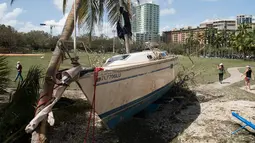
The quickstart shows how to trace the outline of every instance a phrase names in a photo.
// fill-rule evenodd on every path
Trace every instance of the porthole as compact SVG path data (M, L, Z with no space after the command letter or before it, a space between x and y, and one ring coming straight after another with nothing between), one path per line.
M148 60L149 59L152 59L152 56L151 55L147 55Z

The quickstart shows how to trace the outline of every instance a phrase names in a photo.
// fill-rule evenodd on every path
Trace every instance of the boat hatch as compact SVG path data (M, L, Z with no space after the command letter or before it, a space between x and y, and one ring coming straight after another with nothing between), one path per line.
M108 64L111 63L115 61L124 60L128 58L130 56L128 55L116 55L118 56L114 56L111 58L107 59L106 63L104 64Z
M167 51L163 51L162 53L161 51L161 55L162 57L166 57L168 55Z

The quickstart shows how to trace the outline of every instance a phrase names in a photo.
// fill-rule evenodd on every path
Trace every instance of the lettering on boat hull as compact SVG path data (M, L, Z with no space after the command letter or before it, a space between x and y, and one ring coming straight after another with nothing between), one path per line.
M100 75L98 78L98 82L103 81L109 80L116 79L121 77L121 73L112 73L110 74Z

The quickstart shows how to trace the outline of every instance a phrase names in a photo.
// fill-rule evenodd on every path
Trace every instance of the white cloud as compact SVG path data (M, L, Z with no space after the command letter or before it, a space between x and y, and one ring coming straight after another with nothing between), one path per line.
M185 27L187 25L182 24L178 24L173 27L179 29Z
M172 15L176 13L176 11L172 6L172 5L174 1L175 0L167 0L166 3L167 8L166 8L160 10L160 15L163 16L168 15Z
M140 0L140 4L149 3L157 3L159 1L157 0ZM135 1L137 0L133 0Z
M172 4L174 0L168 0L168 4L171 5Z
M158 0L140 0L140 4L149 3L153 3L158 4ZM133 2L136 7L138 5L137 0L131 0L132 4Z
M24 12L24 10L20 8L16 8L13 10L9 12L8 11L7 12L8 8L6 3L2 3L1 5L0 3L0 24L2 24L9 25L14 27L18 24L22 24L16 20L17 17Z
M7 10L7 4L6 3L2 3L1 5L0 3L0 19L2 19L2 18L6 12Z
M170 26L164 26L166 27L161 27L160 30L159 34L160 34L161 37L163 35L161 34L165 31L170 31L171 30Z
M29 22L18 21L17 19L19 15L21 15L24 11L24 10L20 8L16 8L13 10L9 12L8 13L8 8L6 3L2 3L1 5L0 3L0 24L2 24L9 25L14 27L20 32L28 32L32 30L41 30L50 33L50 25L55 25L55 27L53 27L53 35L57 35L61 34L63 28L68 15L68 13L65 14L61 19L57 20L47 20L42 23L44 23L49 26L45 26L35 25L33 23ZM96 26L94 31L95 35L99 36L102 34L106 35L110 37L113 37L114 33L112 31L114 27L113 27L107 22L105 22L101 25ZM62 10L62 0L54 0L54 3L59 10ZM83 31L83 29L78 30L78 27L77 30L77 35L79 35L85 33L85 31ZM67 7L70 9L72 4L72 0L69 0L68 3Z
M102 35L102 34L107 36L111 38L111 37L116 36L117 36L116 27L117 26L113 26L108 22L107 21L100 24L100 25L98 24L96 25L94 31L93 30L93 35L99 36ZM80 29L80 34L87 33L87 31L83 28ZM113 31L113 30L115 30L114 34Z
M55 25L55 26L52 31L53 33L53 35L57 35L61 34L62 30L66 20L67 16L67 14L65 14L61 19L57 21L53 20L49 20L42 22L49 26L46 26L34 25L30 22L26 22L23 27L18 29L18 31L23 32L28 32L32 30L41 30L47 32L51 33L50 32L50 25Z
M169 31L170 29L170 27L169 26L165 26L165 27L160 28L160 33L163 31Z
M175 14L176 12L174 8L166 8L168 9L164 9L160 10L160 14L161 16L168 15Z
M17 30L21 32L28 32L32 30L42 30L46 32L50 32L50 27L48 26L33 25L31 22L26 22L17 20L18 17L25 12L24 10L20 8L16 8L11 11L8 11L7 3L0 3L0 24L2 24L9 25L13 27ZM53 34L56 35L60 34L61 32L67 16L67 14L64 16L59 21L51 20L44 21L45 24L50 24L59 25L61 26L56 26L53 30ZM19 28L20 27L22 28Z
M54 5L58 8L56 9L59 9L61 12L63 9L63 0L53 0ZM71 8L74 1L75 0L68 0L66 6L66 12L68 12Z
M18 16L24 11L20 8L16 8L11 12L7 13L3 18L7 20L14 19L15 18L16 20L17 16Z

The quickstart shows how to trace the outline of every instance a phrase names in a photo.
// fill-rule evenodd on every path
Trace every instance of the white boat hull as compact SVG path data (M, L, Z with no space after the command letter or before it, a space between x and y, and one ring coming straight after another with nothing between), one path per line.
M153 102L159 98L166 92L170 89L170 85L175 79L177 75L177 70L178 58L169 57L165 59L157 60L145 63L136 64L136 65L119 68L113 68L108 71L103 71L99 72L98 80L96 88L95 109L98 115L107 123L110 128L115 126L119 121L113 121L116 116L119 116L117 120L124 119L133 115L140 111ZM80 78L78 82L90 102L92 102L93 98L94 90L94 73L89 73ZM156 93L159 92L160 94Z

